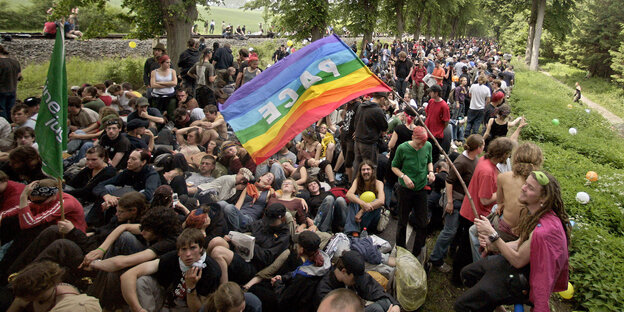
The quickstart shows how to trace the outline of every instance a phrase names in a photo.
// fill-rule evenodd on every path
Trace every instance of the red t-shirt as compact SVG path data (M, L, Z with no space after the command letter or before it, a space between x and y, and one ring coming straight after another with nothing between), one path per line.
M427 106L425 110L426 116L425 124L436 138L443 138L444 136L445 122L448 122L450 119L450 112L448 104L443 100L438 101L437 103L434 99L430 99Z
M3 212L12 208L19 206L20 197L22 192L26 185L13 181L7 181L7 186L5 190L1 195L2 197L0 200L0 212Z
M102 95L98 97L100 98L99 99L103 101L104 102L106 106L110 106L112 102L112 97L108 95Z
M44 25L44 33L51 34L56 34L56 24L53 22L46 22Z
M481 157L478 162L473 175L468 186L468 190L474 202L477 213L481 216L488 216L495 202L485 206L481 204L480 198L490 199L497 190L497 177L499 172L495 164L494 164L488 159ZM472 222L475 217L473 213L467 196L465 196L460 210L460 215Z

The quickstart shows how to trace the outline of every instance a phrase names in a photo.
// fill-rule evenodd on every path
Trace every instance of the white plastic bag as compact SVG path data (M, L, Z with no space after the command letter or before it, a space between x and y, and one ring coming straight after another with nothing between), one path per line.
M427 291L427 277L425 271L420 263L412 253L401 247L397 247L397 254L395 275L394 278L396 297L403 309L407 311L415 311L425 303Z

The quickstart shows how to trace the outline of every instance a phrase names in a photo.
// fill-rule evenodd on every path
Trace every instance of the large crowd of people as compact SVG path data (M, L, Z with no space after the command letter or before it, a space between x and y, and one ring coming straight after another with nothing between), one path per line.
M513 68L492 41L478 39L366 42L359 54L370 70L394 89L391 93L378 92L351 100L300 133L268 160L256 165L220 113L218 105L225 102L231 94L260 73L258 55L243 47L233 54L230 44L208 46L192 39L173 65L163 44L156 44L144 67L143 86L111 81L71 87L68 103L69 143L64 158L64 184L44 175L34 131L41 98L15 99L20 67L0 45L0 235L0 305L10 311L67 311L78 304L90 311L125 309L133 311L400 311L401 307L390 285L379 281L391 279L396 269L395 251L379 246L392 245L408 248L410 227L413 239L412 253L425 270L447 272L451 283L471 287L454 302L456 311L491 311L507 304L529 304L537 311L548 311L549 293L567 288L569 226L557 179L541 169L543 155L538 146L517 140L526 122L521 115L514 119L508 102L515 82ZM390 218L399 219L394 243L380 238ZM427 250L426 239L437 234L434 250ZM287 54L281 50L273 56L276 63Z

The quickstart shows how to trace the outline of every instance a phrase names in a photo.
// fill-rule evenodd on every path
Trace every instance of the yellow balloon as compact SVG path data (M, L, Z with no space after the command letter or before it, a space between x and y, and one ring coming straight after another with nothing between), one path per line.
M360 195L360 200L361 198L364 202L369 203L375 200L376 198L375 194L374 193L370 191L366 191Z
M563 298L567 300L571 299L572 298L574 293L574 289L573 285L569 282L568 283L568 289L564 291L559 292L559 295Z
M132 41L129 42L129 47L132 48L136 48L137 45L136 42Z
M289 46L289 47L293 45L293 41L292 40L288 40L287 42L287 46Z
M586 179L590 181L590 182L594 182L598 180L598 174L596 172L592 171L588 171L586 174Z

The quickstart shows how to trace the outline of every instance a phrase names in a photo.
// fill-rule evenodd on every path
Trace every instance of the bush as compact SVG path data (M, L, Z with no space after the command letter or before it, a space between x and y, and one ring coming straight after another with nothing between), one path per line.
M105 79L110 79L117 83L130 82L135 89L139 89L143 84L143 68L145 61L143 58L124 58L126 59L114 60L106 65Z
M624 292L621 287L624 283L624 277L621 273L624 269L624 219L622 206L624 202L624 170L623 166L624 152L620 147L621 141L611 129L610 125L597 113L588 114L576 103L571 110L566 107L572 102L569 89L560 85L551 78L539 73L529 72L520 67L516 74L517 82L511 102L514 114L525 115L529 124L522 132L522 138L534 141L542 148L544 156L544 169L553 174L561 184L563 200L567 211L576 224L572 232L570 248L570 279L575 288L575 303L580 308L592 311L624 311ZM578 191L587 192L592 200L586 205L578 203L575 198ZM589 183L585 178L585 173L590 170L597 172L600 178L597 182ZM578 128L578 134L574 137L568 133L568 128L572 126ZM554 126L551 121L554 117L560 120L560 126Z

